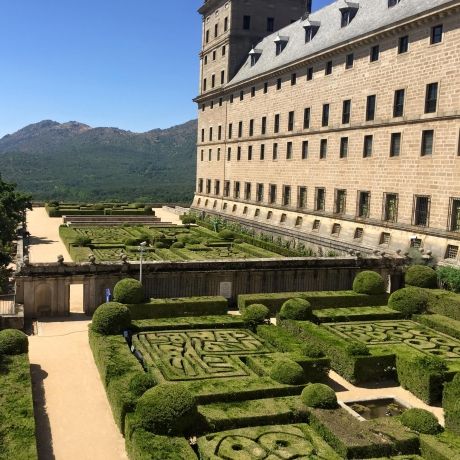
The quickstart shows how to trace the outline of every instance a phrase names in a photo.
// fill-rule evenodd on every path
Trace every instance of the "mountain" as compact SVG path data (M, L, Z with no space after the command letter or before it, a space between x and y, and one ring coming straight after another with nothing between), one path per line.
M46 120L25 127L13 134L7 135L0 139L0 174L4 180L16 183L21 191L32 193L34 201L58 200L69 201L93 201L110 200L189 203L193 196L196 166L196 139L197 121L193 120L167 129L156 129L143 133L135 133L115 128L100 127L96 128L74 121L63 123Z

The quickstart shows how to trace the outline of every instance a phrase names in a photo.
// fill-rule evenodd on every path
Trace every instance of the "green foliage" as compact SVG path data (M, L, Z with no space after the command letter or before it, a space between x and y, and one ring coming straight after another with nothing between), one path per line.
M337 407L337 398L335 393L333 389L328 386L324 384L318 383L313 383L304 388L301 394L301 400L307 407L327 409L333 409Z
M423 265L411 265L407 270L405 274L405 281L406 285L424 288L437 288L437 275L435 270L430 267Z
M431 435L420 435L420 450L424 459L437 460L455 460L460 457L460 446L459 437L451 433L444 431L435 436Z
M399 312L387 306L373 306L371 307L359 307L337 308L333 308L314 310L313 314L317 322L324 323L339 322L362 321L385 320L403 319L403 315Z
M321 358L325 356L324 350L320 350L322 349L316 345L312 344L302 344L302 351L305 356L311 358Z
M435 415L428 411L423 409L416 408L412 408L403 412L403 413L400 417L401 423L412 430L416 431L423 434L435 434L439 432L441 428L437 419Z
M124 330L130 327L131 319L129 310L125 305L115 302L108 302L98 307L93 315L91 327L93 331L105 335L119 334Z
M389 307L401 312L405 317L409 318L414 314L422 313L426 311L429 299L428 293L423 288L415 287L406 287L393 292L390 296L388 303Z
M347 343L346 350L347 354L351 356L368 356L370 355L370 351L368 347L364 344L360 342L356 341L354 341L348 344Z
M435 330L448 335L455 338L460 339L460 321L452 319L442 315L434 314L422 314L415 317L416 321Z
M129 385L129 390L137 397L141 396L149 389L155 386L156 382L152 375L149 373L142 372L138 372L133 375L130 380Z
M115 287L113 292L115 301L125 304L138 304L144 301L144 293L142 284L137 280L130 278L125 278L116 283Z
M35 432L35 425L30 372L30 366L27 353L17 355L0 357L0 460L36 460L37 456Z
M230 230L225 229L218 232L219 239L220 238L223 240L230 241L234 240L235 236L234 232Z
M87 237L80 235L75 238L74 243L77 246L81 247L85 247L91 244L91 239Z
M383 279L380 274L372 271L365 271L358 273L353 282L353 291L360 294L377 295L385 293L385 284Z
M6 329L0 331L0 359L2 355L16 355L26 353L28 352L28 337L22 332L18 330L12 329Z
M270 317L270 313L268 309L265 305L259 304L250 305L244 309L241 315L244 321L253 326L260 324L262 324L267 321Z
M174 243L171 246L171 248L178 248L180 249L185 247L185 244L182 242L178 241Z
M427 290L428 299L428 303L427 308L429 312L438 314L446 316L455 320L460 321L460 295L455 293L438 289L440 290Z
M143 238L139 238L129 237L130 238L126 238L123 242L125 246L137 246L142 242L145 240Z
M445 267L437 267L436 271L440 282L443 287L453 292L460 293L460 269L457 268L444 266Z
M161 241L158 241L154 243L154 247L158 249L163 249L168 247L168 246L165 242Z
M280 319L303 320L311 320L313 317L312 313L311 304L307 300L300 298L295 298L287 300L282 306L279 315Z
M196 423L198 418L197 413L197 405L194 397L185 387L180 384L161 384L148 390L139 398L136 409L136 416L140 426L144 429L153 433L166 435L183 434L189 432Z
M289 359L285 358L276 361L273 365L270 370L270 377L274 380L280 383L292 385L297 385L301 384L305 382L305 375L302 367L297 363Z
M451 382L445 384L443 393L442 404L445 415L445 428L460 437L460 373L457 373Z
M196 223L196 219L194 216L188 215L184 215L180 217L181 220L184 225L194 224Z

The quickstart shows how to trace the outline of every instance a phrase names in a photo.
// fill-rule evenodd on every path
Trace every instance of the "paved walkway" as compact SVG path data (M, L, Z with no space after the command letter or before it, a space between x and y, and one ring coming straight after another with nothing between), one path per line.
M123 438L114 422L109 404L89 347L87 330L89 322L85 317L72 316L68 319L39 322L37 335L29 337L31 367L33 386L35 411L38 424L37 440L40 460L127 460Z

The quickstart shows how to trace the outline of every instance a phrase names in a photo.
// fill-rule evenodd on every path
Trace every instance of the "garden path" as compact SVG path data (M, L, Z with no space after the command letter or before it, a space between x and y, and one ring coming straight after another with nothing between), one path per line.
M114 422L108 401L88 343L88 317L72 315L67 319L46 320L38 322L38 335L29 337L31 370L34 396L34 405L37 422L37 441L40 460L127 460L123 438Z

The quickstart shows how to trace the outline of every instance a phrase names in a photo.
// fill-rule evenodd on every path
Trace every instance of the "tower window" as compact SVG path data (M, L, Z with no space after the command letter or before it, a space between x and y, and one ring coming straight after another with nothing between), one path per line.
M260 183L258 183L256 187L256 201L258 202L262 202L264 197L264 185Z
M256 91L256 87L254 86L252 87L251 88L251 97L255 97Z
M286 159L292 159L292 146L293 146L292 142L287 142Z
M346 158L348 155L348 149L349 141L348 137L342 137L340 141L340 158Z
M345 100L343 101L342 116L342 124L348 124L350 123L351 109L351 100Z
M354 63L354 55L355 54L351 53L347 55L346 58L345 68L347 69L351 69L353 67Z
M380 55L379 45L375 45L371 47L370 56L370 62L374 62L379 60L379 53Z
M421 156L427 156L432 155L433 151L434 130L424 130L422 133L421 154Z
M333 65L332 61L328 61L326 64L325 71L325 75L329 75L332 74Z
M254 119L251 119L249 123L249 136L253 136L254 134Z
M399 38L398 45L398 54L402 54L408 52L409 38L407 35Z
M265 82L264 85L263 93L266 94L268 91L268 82Z
M244 16L243 17L243 29L245 30L249 30L251 25L251 16L246 15Z
M262 117L261 126L261 134L264 135L266 134L266 132L267 118L266 116Z
M273 144L273 149L272 156L273 160L277 160L278 156L278 144L276 143Z
M425 113L432 113L436 112L437 105L438 89L438 83L432 83L427 85L426 89L425 108Z
M307 67L307 81L309 81L313 79L313 67L309 67L308 69Z
M320 144L320 159L325 159L327 155L327 139L321 139Z
M305 129L309 129L310 127L311 110L310 107L304 109L304 117L303 128Z
M393 117L402 117L404 112L404 107L405 91L404 89L400 89L395 91L394 98Z
M375 115L376 97L375 95L371 95L367 97L366 112L366 121L372 121L375 119Z
M291 76L291 84L292 86L296 85L297 79L297 75L296 73L292 73Z
M228 29L228 17L224 18L224 31L227 31Z
M395 157L400 155L401 147L401 133L392 133L391 135L390 148L390 157Z
M275 115L274 124L274 133L278 133L279 132L280 120L280 115L278 114Z
M221 72L221 84L224 84L225 82L225 72L223 69Z
M242 137L243 133L243 123L241 120L238 125L238 137Z
M277 90L280 90L282 85L282 80L283 79L279 78L278 77L276 86Z
M302 142L302 158L303 160L308 158L308 144L309 146L308 140L306 140Z
M434 44L439 43L442 41L443 29L443 25L441 24L442 25L438 25L431 28L431 44Z
M322 127L326 127L329 125L329 121L330 105L328 104L323 104L322 117Z
M290 111L288 115L288 131L293 131L294 127L294 111Z
M373 144L373 135L367 135L364 137L363 152L363 157L366 158L370 157L372 156Z
M238 146L237 149L237 161L240 161L241 159L241 146Z
M265 157L265 144L261 144L260 147L260 160L263 161Z

